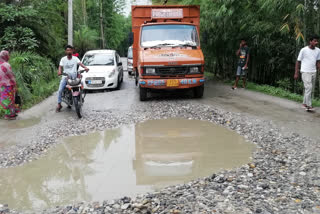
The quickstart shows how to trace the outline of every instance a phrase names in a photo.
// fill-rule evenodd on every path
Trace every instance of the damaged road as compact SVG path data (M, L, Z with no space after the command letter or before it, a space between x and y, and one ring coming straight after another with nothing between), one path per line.
M206 121L211 123L220 125L241 135L256 146L251 159L246 163L232 169L217 171L204 177L200 177L192 181L163 188L131 197L124 195L117 198L96 202L89 199L85 202L74 200L74 203L66 204L56 207L50 207L40 212L45 213L204 213L315 213L319 212L320 184L319 135L316 130L320 130L319 113L309 114L300 108L300 104L250 91L242 90L233 91L227 86L213 82L206 83L204 99L196 100L187 95L155 94L154 99L144 102L138 102L138 92L134 85L134 79L126 77L121 90L108 92L88 93L83 110L84 114L84 119L78 120L74 112L64 108L62 112L58 114L54 113L56 96L54 96L22 114L20 119L8 125L1 120L1 134L6 137L1 139L0 166L4 168L25 165L32 161L45 157L56 145L60 144L63 137L83 135L157 119L178 118ZM13 213L28 212L28 210L17 210L1 198L0 213ZM0 189L6 187L0 182Z

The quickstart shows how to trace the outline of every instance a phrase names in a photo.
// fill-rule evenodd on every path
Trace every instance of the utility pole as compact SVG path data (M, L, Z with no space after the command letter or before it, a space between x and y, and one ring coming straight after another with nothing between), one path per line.
M68 0L68 45L73 45L73 9L72 0Z
M103 10L102 6L103 8L102 0L100 0L100 30L101 44L101 48L104 49L105 47L105 41L104 34L103 19Z

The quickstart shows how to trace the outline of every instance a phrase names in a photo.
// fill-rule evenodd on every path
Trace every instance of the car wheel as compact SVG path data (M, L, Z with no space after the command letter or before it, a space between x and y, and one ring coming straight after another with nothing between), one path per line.
M121 86L121 81L118 76L117 87L114 89L119 90L120 90Z

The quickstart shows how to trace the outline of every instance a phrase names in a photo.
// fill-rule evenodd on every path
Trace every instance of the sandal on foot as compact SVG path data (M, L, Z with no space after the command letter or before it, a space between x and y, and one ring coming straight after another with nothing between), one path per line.
M61 111L62 107L62 105L58 105L56 109L56 111L57 113Z
M16 116L11 116L13 117L7 116L5 116L4 119L7 120L16 120Z

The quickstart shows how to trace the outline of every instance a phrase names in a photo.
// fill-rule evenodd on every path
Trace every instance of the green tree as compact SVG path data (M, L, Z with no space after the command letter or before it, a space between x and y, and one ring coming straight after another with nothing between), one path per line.
M98 47L98 39L99 39L97 31L93 30L86 26L81 26L80 29L75 31L74 34L74 45L78 51L81 57L82 56L83 56L85 52L89 50L89 49L93 49Z

